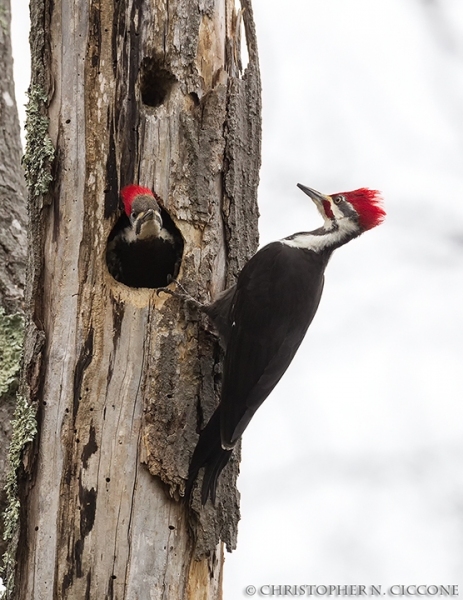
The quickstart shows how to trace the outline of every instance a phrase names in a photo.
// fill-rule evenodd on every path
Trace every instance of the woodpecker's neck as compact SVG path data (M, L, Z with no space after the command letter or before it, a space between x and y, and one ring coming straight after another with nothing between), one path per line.
M173 236L165 228L161 227L157 221L150 220L142 224L139 235L138 236L132 226L126 228L123 232L123 238L128 243L133 243L138 241L159 238L168 241L173 241Z
M314 252L320 253L327 250L331 251L343 245L359 235L361 231L358 225L353 219L344 218L333 221L326 222L324 226L316 230L309 232L296 233L281 240L281 243L285 244L291 247L310 250Z
M135 236L139 239L147 239L153 237L159 237L162 231L162 227L158 221L154 219L150 219L142 224L138 236Z

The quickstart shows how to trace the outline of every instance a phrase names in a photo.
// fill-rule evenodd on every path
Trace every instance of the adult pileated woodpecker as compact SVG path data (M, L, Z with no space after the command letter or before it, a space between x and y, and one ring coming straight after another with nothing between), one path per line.
M138 288L142 287L153 288L167 285L171 278L177 275L183 244L182 240L171 220L167 214L162 215L162 210L159 204L160 198L149 189L132 184L123 188L121 192L125 213L113 231L108 241L107 256L108 269L115 279L129 286ZM168 220L169 229L166 228L165 220Z
M201 433L190 464L186 493L188 499L199 470L205 466L202 488L202 504L206 503L208 495L215 504L217 480L228 461L234 448L256 411L280 380L296 353L317 310L323 289L325 268L333 251L368 230L381 223L385 216L379 192L365 188L329 196L299 184L299 188L313 200L324 220L324 225L314 231L297 233L261 248L247 263L239 275L236 285L225 292L211 305L203 306L190 299L209 315L216 326L226 346L221 398L220 404Z

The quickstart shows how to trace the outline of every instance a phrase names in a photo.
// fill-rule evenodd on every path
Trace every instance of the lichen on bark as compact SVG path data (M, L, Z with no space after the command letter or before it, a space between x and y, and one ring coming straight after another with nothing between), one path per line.
M36 197L43 195L47 193L52 180L51 167L55 152L54 148L48 133L49 119L45 116L45 112L47 104L47 96L44 90L40 86L34 85L30 89L28 93L29 100L26 110L26 139L27 141L26 152L23 158L23 164L25 172L26 182L31 196Z
M5 480L5 504L2 508L3 534L3 539L6 543L6 549L2 557L0 570L6 589L2 599L6 600L14 597L14 576L16 564L16 555L19 533L19 525L20 503L18 495L18 476L22 463L23 451L26 445L33 440L37 431L35 407L28 403L24 396L17 394L20 369L23 353L24 325L24 316L20 313L9 315L0 307L0 400L9 402L15 405L15 409L9 432L11 436L8 453L8 462Z
M8 457L10 466L6 481L7 506L3 515L5 527L4 532L4 539L8 541L8 546L3 558L2 574L6 590L4 598L6 600L12 596L14 588L14 574L16 562L16 551L17 547L20 504L18 494L17 474L20 467L23 449L27 443L32 442L37 431L37 425L35 417L35 408L26 401L22 396L18 396L16 407L12 423L12 435Z
M18 313L7 315L2 307L0 307L0 397L6 394L10 389L13 384L17 383L19 371L24 331L24 319L22 314Z

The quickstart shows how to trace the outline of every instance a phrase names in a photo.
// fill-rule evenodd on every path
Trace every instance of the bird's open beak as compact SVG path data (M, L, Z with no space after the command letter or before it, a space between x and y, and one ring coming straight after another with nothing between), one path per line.
M158 222L160 229L162 226L162 221L161 217L159 213L153 209L148 209L147 211L140 213L137 217L135 221L135 232L137 236L140 235L142 225L148 221L153 220Z
M327 206L331 206L331 197L327 195L321 193L313 189L298 183L297 186L306 194L313 200L324 219L330 219L331 217L326 212L324 203L328 202Z

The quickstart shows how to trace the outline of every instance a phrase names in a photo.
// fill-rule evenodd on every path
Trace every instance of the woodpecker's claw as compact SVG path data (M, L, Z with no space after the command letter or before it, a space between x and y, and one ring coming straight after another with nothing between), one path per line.
M161 287L156 289L156 295L158 295L158 297L160 293L165 293L174 296L176 295L174 291L169 289L166 287Z
M174 283L182 291L180 292L170 289L166 287L158 288L156 291L157 295L163 292L180 299L189 304L200 310L203 310L205 305L201 303L189 294L182 284L181 284L176 280L172 278L169 283Z
M182 292L183 295L189 298L195 302L197 302L180 282L172 278L170 282L175 284Z

